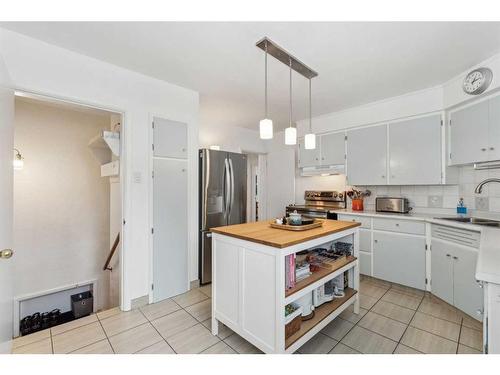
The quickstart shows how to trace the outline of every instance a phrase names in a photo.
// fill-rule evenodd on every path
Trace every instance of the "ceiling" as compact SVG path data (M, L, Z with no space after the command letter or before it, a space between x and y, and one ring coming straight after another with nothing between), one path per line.
M470 67L500 51L500 23L472 22L447 23L443 22L334 22L330 23L314 22L211 23L195 22L61 22L25 22L5 23L1 26L53 44L200 92L201 100L201 124L217 126L239 126L257 129L259 120L263 117L264 54L254 43L266 35L320 74L313 81L313 116L319 115L434 86L444 82ZM271 57L269 61L269 111L277 129L288 126L288 68ZM307 80L296 73L293 79L294 120L307 118Z

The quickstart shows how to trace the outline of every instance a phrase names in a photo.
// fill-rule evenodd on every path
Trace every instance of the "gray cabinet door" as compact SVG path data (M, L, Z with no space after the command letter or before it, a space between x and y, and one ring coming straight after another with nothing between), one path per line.
M451 121L450 136L450 140L451 164L456 165L477 162L488 161L489 139L488 140L489 122L489 101L483 101L452 113L450 116Z
M187 124L175 121L159 118L154 118L154 156L176 158L187 158Z
M373 276L377 278L420 289L425 289L425 237L387 233L374 231L373 236Z
M153 297L155 302L186 292L188 288L188 278L187 261L188 257L187 244L188 235L187 224L187 161L183 160L159 159L154 159L153 198L153 223L154 227L153 240L153 274L154 290Z
M299 168L315 166L320 165L320 146L318 141L315 149L310 150L305 148L304 139L299 139L298 144L298 164Z
M478 251L475 249L471 249L458 245L453 245L453 250L452 258L454 269L453 268L454 291L454 306L475 318L479 318L477 311L483 309L483 290L476 281L475 277L475 273Z
M452 250L449 243L434 238L432 239L431 258L431 284L432 294L433 294L450 304L453 305L453 273Z
M353 185L385 185L387 182L386 170L387 172L387 125L383 125L349 131L347 133L347 170L348 184Z
M320 141L321 159L321 165L341 165L345 164L345 133L336 133L323 135L319 137Z
M389 137L390 169L389 180L391 185L441 184L442 165L441 132L441 116L440 114L389 124Z
M500 96L497 96L489 100L489 160L500 160Z

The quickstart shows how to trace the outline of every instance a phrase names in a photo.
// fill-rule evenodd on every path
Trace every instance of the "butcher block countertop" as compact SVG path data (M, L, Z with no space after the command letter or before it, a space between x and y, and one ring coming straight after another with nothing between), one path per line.
M278 248L284 248L314 239L360 226L361 224L356 222L346 221L328 220L324 219L322 227L301 231L292 231L281 229L275 229L270 227L270 221L263 221L240 224L213 228L212 227L211 232L253 242L259 243Z

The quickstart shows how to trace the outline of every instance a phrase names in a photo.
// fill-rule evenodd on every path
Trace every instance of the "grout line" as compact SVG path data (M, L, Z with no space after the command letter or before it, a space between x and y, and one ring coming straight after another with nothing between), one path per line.
M172 350L175 354L178 354L174 349L168 342L166 338L160 333L154 324L150 321L148 317L143 314L144 316L149 323L153 328L160 336ZM181 310L175 310L177 311L171 312L170 314L164 315L167 316ZM180 309L183 310L182 308ZM156 318L159 319L161 318ZM163 315L162 317L164 317ZM189 328L191 328L190 326ZM142 314L142 311L141 312Z
M80 348L78 348L67 353L65 354L72 354L79 350L83 349L90 346L98 343L102 341L108 341L109 344L109 341L105 338L102 339L97 341L86 345ZM104 353L100 353L98 354L102 354Z
M163 337L160 336L161 339L158 341L143 348L138 350L137 351L132 353L132 354L136 354L140 352L157 344L163 342L161 341L166 342L163 338ZM169 346L167 342L166 344L170 347L170 344Z
M97 319L101 327L108 342L113 352L113 354L116 354L115 350L114 350L113 346L110 341L107 333L103 326L101 321L97 315Z
M401 341L405 335L410 325L414 318L424 299L424 297L422 297L422 298L412 316L404 331L399 340L396 347L393 352L393 355L399 345L401 344L409 347L420 352L419 350L412 347L408 345L402 344Z
M457 340L458 342L456 352L456 354L458 354L458 350L460 343L461 333L462 335L463 319L464 321L463 317L462 317L460 326L458 340Z

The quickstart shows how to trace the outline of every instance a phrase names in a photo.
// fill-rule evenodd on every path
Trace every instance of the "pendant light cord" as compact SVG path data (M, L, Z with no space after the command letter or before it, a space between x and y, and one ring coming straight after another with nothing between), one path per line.
M312 108L311 91L311 78L309 78L309 130L311 134L312 132Z
M268 82L267 61L268 55L267 44L267 40L265 43L265 117L267 120L268 116Z
M292 105L292 61L290 57L289 62L289 82L290 98L289 117L289 126L292 127L293 120Z

